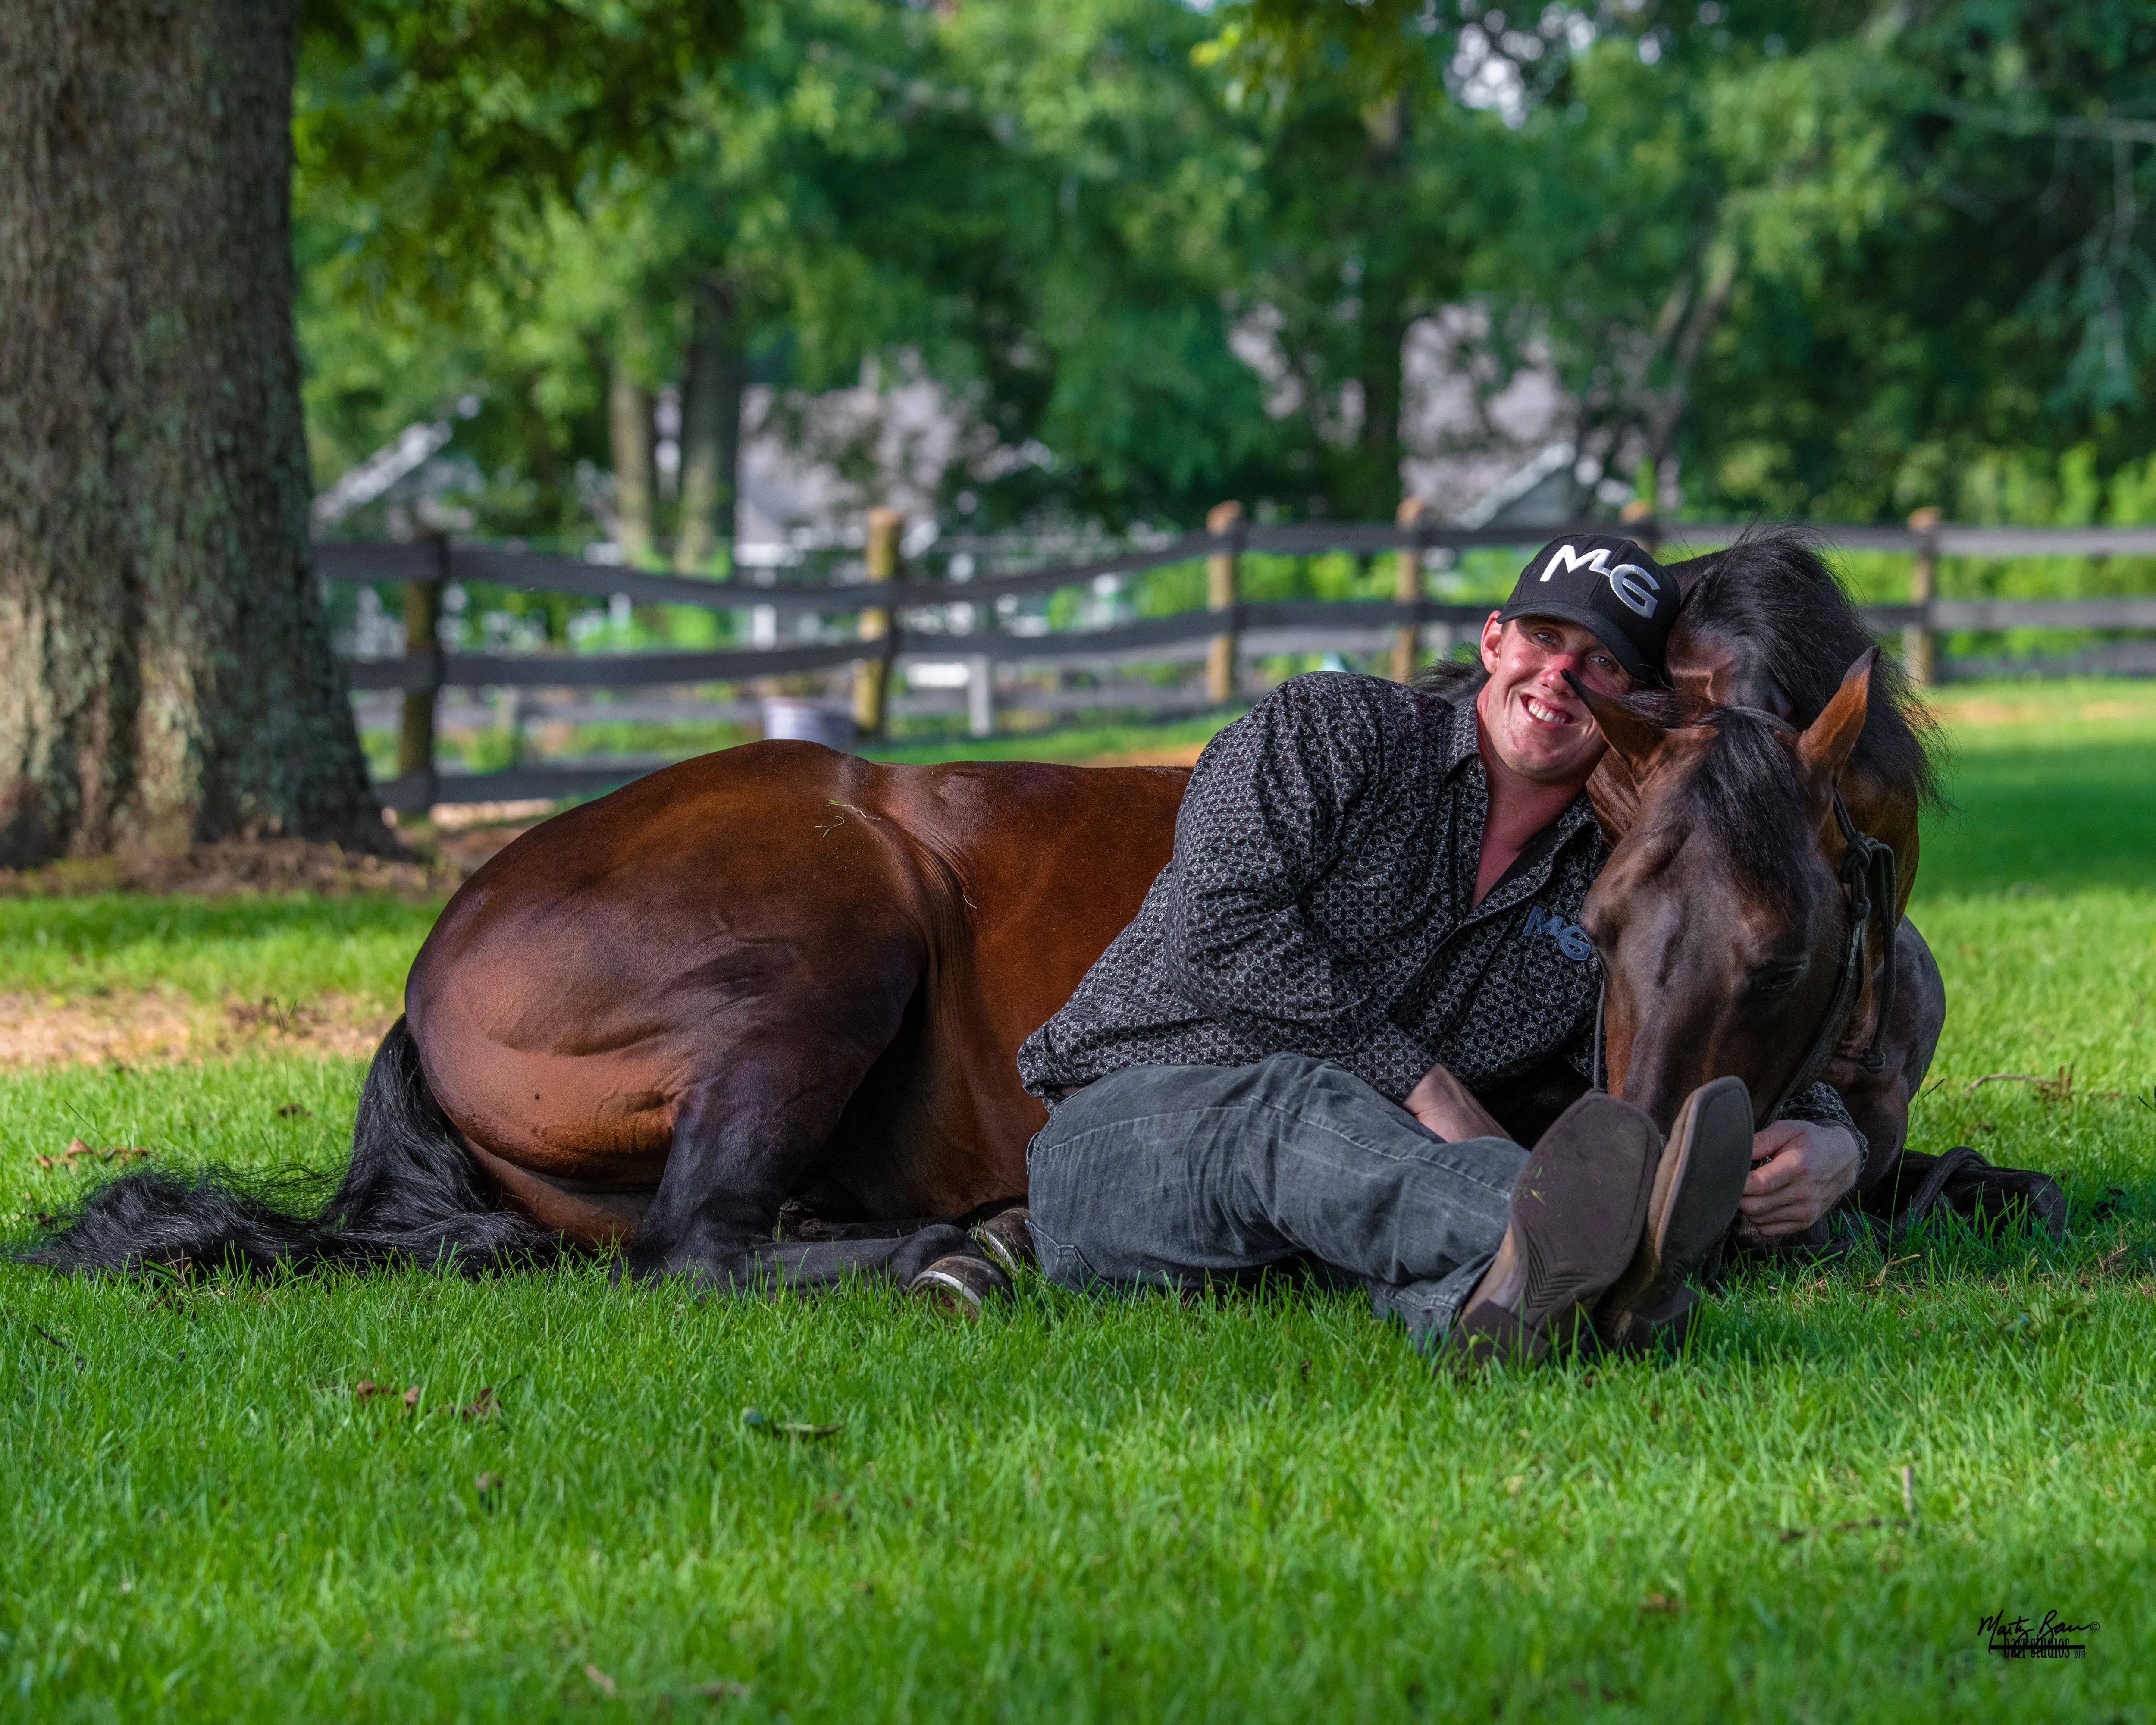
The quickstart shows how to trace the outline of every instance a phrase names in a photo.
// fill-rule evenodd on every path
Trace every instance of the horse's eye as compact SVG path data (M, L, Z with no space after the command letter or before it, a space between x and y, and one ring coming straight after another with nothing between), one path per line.
M1774 962L1761 966L1753 974L1751 982L1752 991L1762 995L1771 996L1789 993L1802 979L1807 968L1806 960L1797 958Z

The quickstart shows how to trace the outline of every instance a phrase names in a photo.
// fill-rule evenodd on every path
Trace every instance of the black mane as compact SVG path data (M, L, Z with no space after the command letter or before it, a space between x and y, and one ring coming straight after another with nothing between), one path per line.
M1650 716L1668 728L1701 723L1713 734L1697 769L1687 774L1676 794L1675 804L1689 817L1693 832L1710 838L1737 874L1768 891L1793 892L1815 851L1801 814L1804 806L1795 754L1782 742L1782 728L1765 717L1742 709L1713 709L1669 691L1627 696L1625 706Z
M1791 721L1802 728L1818 718L1856 659L1875 643L1854 605L1818 550L1813 536L1794 526L1750 529L1727 550L1668 566L1686 593L1676 630L1699 629L1738 637L1752 644L1792 704ZM1932 719L1914 692L1899 660L1882 652L1871 672L1866 722L1854 753L1855 762L1912 800L1935 809L1945 806L1931 754Z

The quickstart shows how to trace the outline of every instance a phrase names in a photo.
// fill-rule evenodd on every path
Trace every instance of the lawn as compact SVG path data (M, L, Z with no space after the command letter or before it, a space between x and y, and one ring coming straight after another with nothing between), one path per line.
M609 1287L603 1267L466 1284L412 1275L190 1288L81 1284L2 1271L0 1707L21 1717L963 1719L2148 1718L2156 1476L2156 689L2098 684L1948 691L1955 815L1931 824L1914 912L1947 973L1950 1018L1915 1139L2057 1172L2084 1213L2120 1190L2068 1243L1939 1232L1894 1256L1752 1276L1719 1295L1687 1359L1452 1382L1340 1296L1103 1306L1034 1288L976 1327L942 1323L883 1292L761 1305ZM64 1146L146 1146L177 1162L335 1165L364 1065L291 1039L215 1058L28 1066L0 1076L0 1229L18 1237L95 1172ZM0 901L0 994L76 1003L156 988L193 1003L338 994L388 1006L428 910L386 901ZM1981 1617L2089 1621L2086 1660L2007 1662L1987 1652ZM743 1423L747 1408L842 1429L810 1442Z

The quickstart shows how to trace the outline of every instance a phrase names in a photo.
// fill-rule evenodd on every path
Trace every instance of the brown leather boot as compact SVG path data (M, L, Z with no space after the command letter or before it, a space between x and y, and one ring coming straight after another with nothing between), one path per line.
M1586 1308L1624 1273L1640 1245L1661 1139L1650 1117L1633 1105L1597 1091L1580 1098L1541 1137L1513 1187L1509 1227L1491 1266L1469 1296L1444 1344L1444 1354L1463 1364L1534 1363L1586 1327Z
M1734 1219L1750 1166L1753 1109L1744 1082L1732 1076L1712 1081L1691 1093L1680 1108L1656 1173L1645 1229L1630 1265L1599 1301L1593 1313L1596 1333L1605 1348L1625 1353L1681 1348L1687 1337L1699 1301L1686 1283Z

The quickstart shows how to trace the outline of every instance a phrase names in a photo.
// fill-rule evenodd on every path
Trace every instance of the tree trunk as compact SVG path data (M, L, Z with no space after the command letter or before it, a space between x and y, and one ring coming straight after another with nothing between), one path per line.
M1345 513L1358 520L1383 521L1394 516L1400 500L1402 359L1408 324L1404 285L1392 270L1373 269L1365 274L1359 332L1359 379L1362 387L1363 416L1357 434L1353 490Z
M1672 453L1687 408L1691 378L1701 355L1731 296L1738 260L1735 248L1724 242L1710 246L1702 295L1676 340L1669 382L1659 401L1651 405L1647 415L1648 458L1654 470L1654 501L1658 510L1676 507Z
M644 567L652 560L655 541L655 452L653 397L637 375L641 353L640 326L626 315L608 365L608 419L611 451L615 477L616 536L629 564Z
M280 832L388 849L320 604L306 539L310 481L299 393L289 203L297 0L41 0L10 8L0 32L0 862L18 865L125 845L165 848L246 832Z
M742 407L746 371L736 290L723 277L711 276L699 283L695 297L685 390L680 525L675 567L683 573L707 573L721 539L731 543L735 535Z
M1363 116L1366 136L1366 161L1357 196L1363 218L1354 371L1362 396L1362 417L1351 448L1343 453L1335 511L1354 520L1391 520L1400 500L1402 356L1409 319L1407 310L1414 259L1396 231L1399 213L1404 206L1404 146L1409 116L1404 97L1396 92L1366 108Z

